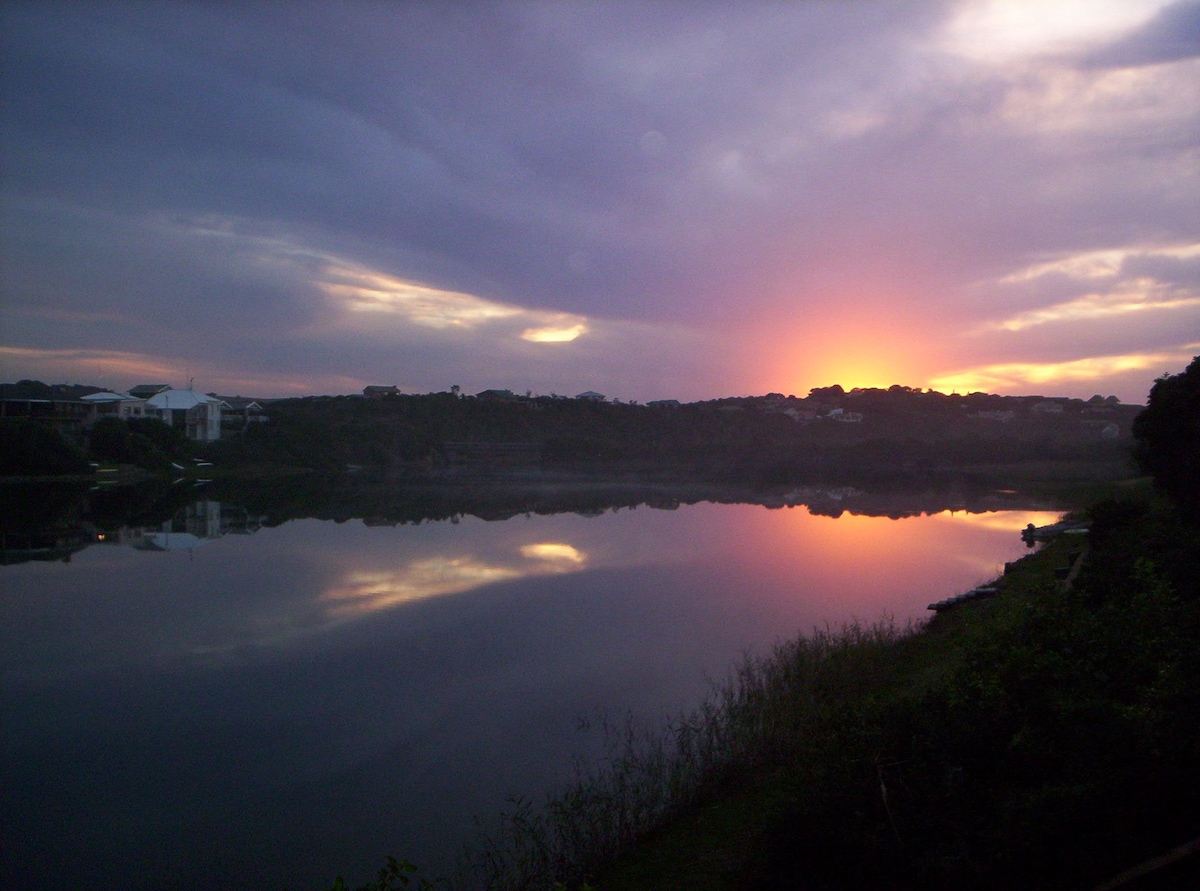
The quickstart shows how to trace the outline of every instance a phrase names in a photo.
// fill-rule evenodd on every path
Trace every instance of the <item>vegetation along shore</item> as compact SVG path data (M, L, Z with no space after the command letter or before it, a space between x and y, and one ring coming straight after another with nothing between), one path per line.
M1138 461L1154 475L1154 485L1129 486L1075 518L1090 525L1086 533L1058 535L994 580L995 594L942 610L925 626L900 628L889 622L829 629L781 644L765 657L748 659L696 709L656 734L614 721L609 758L540 806L519 799L505 817L488 825L449 887L644 889L1192 888L1200 877L1200 657L1200 359L1183 374L1160 380L1135 428ZM399 888L415 878L408 865L394 862L367 888Z

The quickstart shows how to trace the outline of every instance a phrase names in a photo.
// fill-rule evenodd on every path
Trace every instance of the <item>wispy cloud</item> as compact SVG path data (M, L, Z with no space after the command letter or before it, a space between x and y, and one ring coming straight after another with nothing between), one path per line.
M1019 331L1042 324L1097 319L1140 312L1169 310L1200 306L1200 295L1180 295L1152 280L1144 280L1134 283L1141 286L1138 290L1104 294L1089 294L1074 300L1020 313L1000 321L987 323L982 330Z
M343 266L328 266L324 272L328 279L316 283L326 293L342 301L344 306L353 312L385 312L402 316L414 324L434 328L469 328L518 315L522 310L465 293L440 289L362 269L354 269Z
M120 390L138 383L167 383L181 388L193 381L197 389L226 393L252 393L256 395L304 395L319 392L353 392L361 389L365 383L357 378L336 375L257 373L243 369L232 371L215 364L198 363L182 364L152 354L110 350L76 349L43 349L0 346L0 372L7 380L28 376L54 383L83 383Z
M1050 260L1038 262L1004 276L997 281L1002 284L1014 284L1032 281L1045 276L1056 274L1078 279L1102 279L1118 276L1128 261L1140 258L1163 257L1177 259L1188 259L1200 257L1200 243L1150 247L1128 247L1089 251L1064 255Z
M1200 259L1200 243L1152 248L1120 248L1078 253L1036 263L1003 276L984 290L1004 300L1014 295L1047 293L1051 294L1082 287L1087 291L1069 298L986 322L976 328L975 334L997 331L1017 332L1041 325L1101 319L1139 313L1167 311L1200 307L1200 285L1195 282L1199 269L1184 277L1189 261ZM1158 261L1175 261L1171 270L1148 274L1152 267L1165 265Z
M319 260L321 265L312 284L333 300L339 308L353 314L383 314L413 326L444 331L465 331L491 328L501 337L514 336L531 343L562 343L574 341L589 333L591 326L584 316L565 312L530 309L464 292L440 288L395 276L325 253L272 239L260 241L264 249L284 258L292 256Z
M1182 368L1200 349L1200 341L1173 349L1114 355L1090 357L1058 362L1024 362L992 364L953 372L931 378L928 385L939 391L1020 393L1029 392L1031 387L1092 382L1115 378L1128 373L1160 370L1165 373Z
M179 383L182 369L154 356L131 352L97 349L43 349L0 346L0 365L21 369L27 373L41 376L56 382L72 381L93 383L108 376Z

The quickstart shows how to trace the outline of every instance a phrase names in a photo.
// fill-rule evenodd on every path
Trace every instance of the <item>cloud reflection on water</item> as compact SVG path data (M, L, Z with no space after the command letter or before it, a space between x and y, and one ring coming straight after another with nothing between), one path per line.
M587 564L587 555L569 544L558 542L540 542L522 546L519 550L521 559L507 565L487 561L471 556L441 556L414 560L394 570L371 571L353 570L324 592L320 599L328 604L326 614L335 619L367 614L423 599L468 591L494 583L579 570Z

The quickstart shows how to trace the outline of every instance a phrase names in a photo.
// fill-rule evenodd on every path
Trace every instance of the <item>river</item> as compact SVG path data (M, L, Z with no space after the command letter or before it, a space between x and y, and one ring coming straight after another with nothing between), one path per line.
M389 853L415 860L428 874L448 870L478 816L494 815L515 792L537 799L598 750L597 717L629 715L652 726L696 703L741 657L816 626L892 616L901 623L926 617L928 603L986 581L1023 552L1019 529L1055 520L1057 513L1035 510L947 511L903 517L815 514L803 506L704 503L515 517L493 523L471 516L417 524L299 519L272 526L228 504L201 499L164 524L94 531L58 558L0 565L3 612L4 887L69 884L72 888L320 888L339 874L362 881Z

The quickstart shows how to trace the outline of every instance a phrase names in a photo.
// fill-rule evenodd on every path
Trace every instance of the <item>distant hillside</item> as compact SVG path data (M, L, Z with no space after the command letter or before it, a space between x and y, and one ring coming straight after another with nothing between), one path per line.
M962 474L991 479L1091 479L1119 477L1129 469L1130 425L1142 409L1097 396L1089 400L1034 396L1014 397L979 393L950 395L899 386L846 391L837 386L812 390L806 398L771 394L683 403L668 401L644 405L575 398L519 396L500 389L469 397L449 392L416 395L324 396L271 400L267 421L250 425L205 448L209 459L228 468L299 467L329 474L362 473L372 477L438 479L505 474L622 474L648 478L772 486L814 482L905 483ZM24 380L0 385L5 400L76 400L101 388ZM78 445L95 450L87 435Z
M244 464L279 464L340 473L348 469L402 476L442 476L518 469L573 472L621 472L684 475L699 479L774 484L816 479L922 477L957 470L1027 467L1041 462L1102 465L1117 474L1127 466L1130 424L1141 408L1103 400L1055 399L982 394L948 395L899 387L845 391L834 386L813 391L805 398L771 395L652 406L549 397L475 398L452 394L322 397L280 400L271 404L270 421L211 447L213 460Z

